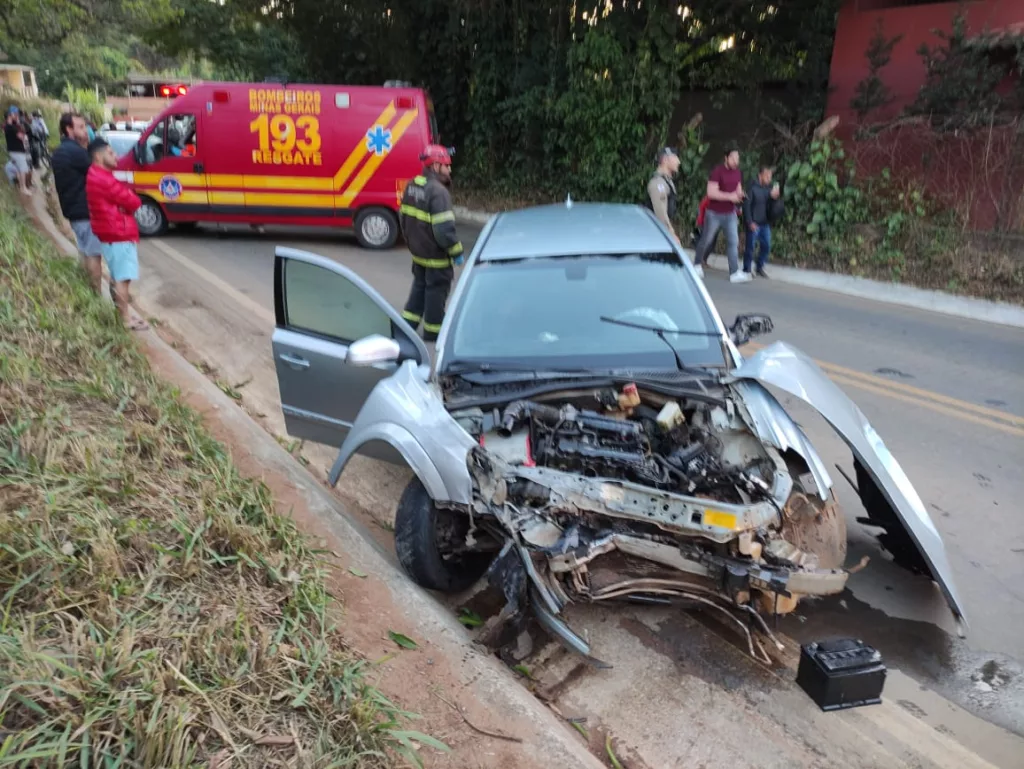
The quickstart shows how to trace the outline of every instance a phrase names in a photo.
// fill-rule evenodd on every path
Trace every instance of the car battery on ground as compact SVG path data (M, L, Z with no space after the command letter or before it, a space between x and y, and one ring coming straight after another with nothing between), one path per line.
M878 651L857 639L837 639L810 643L802 646L796 682L824 712L881 703L881 696L887 670Z

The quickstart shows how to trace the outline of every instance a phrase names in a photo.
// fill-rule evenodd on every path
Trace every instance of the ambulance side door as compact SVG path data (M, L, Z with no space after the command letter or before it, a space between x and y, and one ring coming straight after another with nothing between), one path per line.
M203 158L204 140L203 115L198 104L191 105L183 104L182 108L168 113L152 127L136 150L140 168L135 174L135 185L139 193L149 196L161 204L171 221L185 221L206 217L209 213L209 203L207 174Z

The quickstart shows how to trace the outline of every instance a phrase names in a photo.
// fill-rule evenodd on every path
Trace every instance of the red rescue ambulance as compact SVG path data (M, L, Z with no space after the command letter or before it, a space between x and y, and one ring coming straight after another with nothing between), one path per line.
M374 249L391 248L399 234L397 214L405 184L422 171L419 156L424 147L439 140L432 102L424 91L415 88L281 84L204 83L175 98L145 131L136 148L120 160L116 176L129 183L143 204L136 215L143 236L163 234L169 223L221 222L352 227L361 245Z

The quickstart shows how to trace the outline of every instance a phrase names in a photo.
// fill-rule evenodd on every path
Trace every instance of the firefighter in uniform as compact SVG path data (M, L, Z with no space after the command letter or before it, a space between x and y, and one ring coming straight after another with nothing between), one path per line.
M420 156L424 166L423 173L406 186L400 209L400 222L402 231L412 256L413 283L402 317L416 328L422 321L424 341L436 341L444 317L445 305L453 277L453 264L461 265L464 261L463 247L456 233L455 220L448 188L451 178L451 159L448 150L438 145L428 145Z
M680 167L680 158L672 148L666 147L660 150L657 157L658 165L656 170L648 185L648 207L652 209L657 217L668 229L678 243L679 238L675 231L674 223L678 201L677 191L675 186L674 179Z

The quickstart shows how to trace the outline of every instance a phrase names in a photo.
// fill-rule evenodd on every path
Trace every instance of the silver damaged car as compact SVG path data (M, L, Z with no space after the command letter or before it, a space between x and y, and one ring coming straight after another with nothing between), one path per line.
M934 579L959 623L964 617L942 541L912 484L857 406L803 353L779 341L744 359L737 348L773 327L766 315L744 315L727 328L690 263L650 212L638 206L570 203L502 213L487 223L455 287L434 356L396 310L354 272L326 258L281 246L276 250L274 355L284 416L291 436L341 447L329 477L334 485L355 452L406 464L415 473L395 511L396 550L410 578L431 591L461 592L485 575L507 603L484 635L498 646L530 615L569 646L590 657L590 647L564 622L563 610L569 602L642 601L726 611L759 659L772 638L766 618L792 611L802 599L841 593L846 583L846 519L837 505L824 461L770 390L786 392L819 412L851 449L865 520L897 563Z

